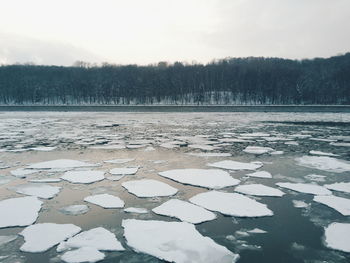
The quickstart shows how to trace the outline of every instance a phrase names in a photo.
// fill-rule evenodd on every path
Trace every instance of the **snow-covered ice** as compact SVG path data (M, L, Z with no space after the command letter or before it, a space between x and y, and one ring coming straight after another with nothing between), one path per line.
M120 251L124 250L123 245L119 242L114 234L108 230L102 227L97 227L80 233L70 238L66 241L61 242L57 248L57 251L60 252L67 250L85 247L92 247L98 250L113 251Z
M61 179L59 178L45 178L43 179L35 179L29 180L29 182L34 183L57 183L61 181Z
M270 173L266 171L258 171L256 172L255 172L247 174L246 175L250 177L263 178L272 178L272 177L271 173Z
M55 150L57 147L52 147L43 146L39 147L36 147L30 148L31 150L38 151L42 151L46 152Z
M256 196L267 196L280 197L284 195L284 192L283 192L278 189L267 186L260 184L248 184L246 185L241 185L236 187L235 190L237 192L244 194Z
M115 175L132 175L137 173L138 169L138 167L126 167L124 168L114 168L109 171L110 174Z
M0 217L0 228L8 227L21 226L26 226L32 224L36 221L39 212L43 203L36 197L29 196L31 197L24 197L7 199L0 201Z
M155 213L161 215L178 218L182 221L188 222L194 224L196 224L216 219L216 215L213 213L201 207L195 205L188 202L177 199L172 199L167 201L161 205L151 210Z
M59 160L54 160L42 162L37 163L29 165L27 168L30 169L40 169L38 170L47 169L61 169L66 168L64 169L71 168L89 167L93 167L97 165L81 161L68 159L57 159Z
M62 179L70 182L73 183L90 184L91 183L100 181L104 179L104 171L95 171L89 170L91 171L71 171L65 172L65 174L60 178Z
M259 155L272 152L275 150L269 147L250 146L247 146L243 151L243 152Z
M81 228L73 224L66 224L44 223L39 223L26 227L22 232L18 233L24 237L25 242L20 248L21 251L34 253L47 251L47 250L56 245L62 241L75 235L81 231Z
M319 151L312 150L308 152L312 155L325 156L334 157L339 156L339 155L331 153Z
M276 183L277 186L288 189L298 192L307 194L320 195L331 195L332 193L331 191L324 187L319 185L314 184L298 183Z
M225 171L216 169L173 169L175 170L170 170L158 173L162 176L184 184L189 184L191 185L204 187L212 189L218 189L239 184L240 181L231 177L229 173Z
M224 263L233 263L237 261L240 255L233 253L226 248L216 243L208 237L202 236L196 229L193 224L185 222L170 222L149 220L149 221L130 219L123 220L122 225L124 228L124 235L129 246L133 248L136 252L140 252L152 255L162 260L179 263L191 262Z
M188 153L188 155L190 155L200 157L229 157L232 155L229 153Z
M340 223L334 222L336 223L332 223L325 228L325 242L326 246L332 249L339 250L345 252L349 252L350 254L350 224L348 223Z
M223 160L225 161L221 161L213 163L209 163L206 165L213 167L226 169L231 170L255 170L263 166L263 163L259 162L249 162L251 163L240 162L229 160Z
M135 180L124 182L123 181L122 186L128 190L128 192L129 192L139 197L153 197L170 196L175 195L178 191L177 189L165 183L156 180L150 179L143 179L141 180Z
M129 213L144 214L148 213L148 210L144 208L128 207L129 208L125 208L124 211L125 212Z
M299 200L292 200L293 204L294 207L297 208L305 208L309 206L306 202Z
M67 263L87 263L85 262L92 263L97 262L103 260L105 257L104 253L101 252L95 248L89 247L83 247L75 250L69 251L68 251L61 256L61 260Z
M44 184L40 184L34 183L36 184L25 184L17 185L11 188L12 189L21 194L39 197L39 198L48 199L52 198L57 195L60 191L62 187L48 185Z
M60 209L61 212L68 215L78 215L87 213L89 211L89 207L86 205L69 205L71 206L67 206Z
M336 173L340 173L348 171L350 171L350 163L346 161L326 156L304 156L295 159L298 165L314 169L317 169L330 172Z
M99 194L90 196L84 198L84 201L100 206L104 208L123 208L125 204L124 201L119 198L119 197L108 194Z
M251 217L272 216L273 212L267 208L267 206L241 194L235 193L229 193L214 191L211 191L198 194L189 199L189 201L195 204L205 208L212 211L216 211L226 215L241 217Z
M327 184L323 186L326 187L328 189L341 192L350 193L350 182L338 182L340 183Z
M12 175L19 178L26 178L28 174L29 175L39 172L38 171L29 169L22 168L18 168L18 169L10 171L11 175Z
M334 209L340 213L345 216L350 216L350 199L345 198L332 195L327 195L329 196L315 196L313 200L316 202L323 204Z
M117 164L121 164L133 161L134 160L136 159L126 158L124 159L115 159L103 161L106 163Z

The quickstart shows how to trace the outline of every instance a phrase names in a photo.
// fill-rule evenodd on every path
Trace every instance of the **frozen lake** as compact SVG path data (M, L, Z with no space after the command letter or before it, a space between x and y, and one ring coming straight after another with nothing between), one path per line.
M85 231L100 227L112 232L125 250L95 249L96 260L103 253L105 258L100 262L162 262L161 258L174 260L170 255L182 255L183 259L175 258L176 262L212 262L203 257L203 246L214 255L226 254L227 258L235 260L233 254L239 254L238 263L303 262L350 262L350 246L346 239L350 223L350 154L350 114L345 110L330 110L333 112L309 112L126 112L60 112L24 111L0 112L0 218L11 215L11 206L2 205L1 201L31 195L36 197L43 203L33 226L43 223L73 224ZM20 250L24 243L23 235L19 235L31 222L19 226L0 220L0 262L25 262L36 263L69 261L67 253L81 248L77 246L57 252L57 244L70 236L63 237L45 251L33 253ZM345 231L337 232L337 242L332 240L331 223L345 223ZM172 227L163 227L163 222L182 222L195 223L192 230L192 224L176 225L172 233ZM209 237L220 249L195 236L192 232L199 236ZM31 236L48 243L44 238L28 231ZM81 245L86 256L90 245ZM148 225L143 220L154 220L154 225ZM187 201L164 203L173 199ZM80 205L70 210L66 208L72 205ZM34 249L27 244L25 250ZM71 237L76 234L73 227Z

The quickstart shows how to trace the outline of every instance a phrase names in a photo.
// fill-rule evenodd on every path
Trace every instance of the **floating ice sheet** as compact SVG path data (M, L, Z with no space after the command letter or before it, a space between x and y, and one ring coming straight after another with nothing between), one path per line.
M259 171L255 172L247 174L246 175L250 177L263 178L272 178L272 176L269 172L265 171Z
M320 195L330 195L333 193L330 191L326 188L325 187L314 184L298 183L276 183L277 186L288 189L298 192L307 194Z
M100 206L104 208L120 208L124 207L124 201L119 198L119 197L108 194L99 194L90 196L84 198L84 200L90 203Z
M350 163L346 161L337 159L335 158L324 156L304 156L295 159L298 165L314 169L317 169L330 172L339 173L350 171Z
M114 168L109 171L110 174L115 175L132 175L137 173L138 169L138 167L126 167L124 168Z
M213 167L226 169L231 170L255 170L263 166L263 163L259 162L254 162L248 163L240 162L229 160L226 160L217 162L213 163L210 163L206 165Z
M69 172L65 172L65 174L60 178L62 179L70 182L73 183L90 184L91 183L100 181L104 179L105 178L104 175L105 172L101 171L67 171Z
M312 155L325 156L334 157L339 156L339 155L331 153L319 151L311 150L309 153Z
M66 262L67 263L85 263L87 262L92 263L100 261L104 259L105 257L104 253L101 252L95 248L89 247L84 247L71 251L69 251L65 253L60 257L62 261Z
M191 198L190 197L190 202L205 208L212 211L216 211L226 215L241 217L251 217L272 216L273 212L265 205L243 195L236 193L229 193L214 191L207 192L198 194Z
M324 187L326 187L328 189L341 192L350 193L350 182L338 182L340 183L328 184L324 185Z
M89 167L93 167L97 165L95 164L93 164L76 160L66 159L57 159L59 160L54 160L42 162L37 163L29 165L27 168L32 169L53 169L72 168Z
M10 171L11 175L12 175L19 178L26 178L28 174L29 175L39 172L38 171L32 170L30 169L21 168L14 170Z
M162 176L184 184L187 184L204 187L212 189L218 189L239 184L240 181L231 177L226 171L215 169L173 169L175 170L170 170L158 173Z
M188 155L190 155L200 157L229 157L232 155L229 153L188 153Z
M212 263L216 262L225 263L233 263L237 261L239 257L238 254L233 253L224 247L215 243L212 239L203 236L195 229L194 225L184 222L145 221L144 220L126 219L128 220L123 220L122 225L124 228L124 235L127 241L128 245L138 252L142 252L156 257L162 260L179 263L192 262L203 262Z
M115 159L103 161L106 163L117 164L121 164L133 161L134 160L136 159L132 159L128 158L130 159Z
M256 196L267 196L280 197L284 195L284 192L283 192L278 189L277 189L267 186L260 184L248 184L246 185L241 185L236 187L235 190L235 191L240 193L245 194Z
M332 195L328 195L330 196L315 196L313 200L316 202L323 204L334 209L340 213L345 216L350 216L350 199L340 197Z
M43 184L21 184L23 185L18 185L10 188L14 190L18 193L37 197L47 199L53 198L55 196L60 192L61 188L61 187L54 186Z
M177 218L183 221L191 223L196 224L216 219L216 215L213 213L201 207L195 205L188 202L176 199L172 199L167 201L161 205L151 210L156 214L168 216Z
M170 196L175 195L178 191L177 189L169 185L159 181L151 179L144 179L140 180L136 180L124 182L123 181L122 186L125 188L131 193L139 197L153 197Z
M144 208L128 207L129 208L125 208L124 211L124 212L131 213L144 214L148 213L148 210Z
M350 252L350 224L346 223L332 223L325 228L325 242L326 246L332 249L339 250L345 252Z
M61 212L68 215L78 215L87 213L89 211L89 207L86 205L69 205L71 206L67 206L60 209Z
M243 151L247 153L256 154L254 155L259 155L272 152L275 150L269 147L250 146L247 146Z

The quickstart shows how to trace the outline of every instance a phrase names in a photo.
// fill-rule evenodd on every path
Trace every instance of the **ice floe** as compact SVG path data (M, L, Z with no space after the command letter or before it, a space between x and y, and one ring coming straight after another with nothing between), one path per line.
M340 183L327 184L323 186L326 187L328 189L340 192L350 193L350 182L338 182Z
M292 200L293 204L294 207L297 208L305 208L309 206L306 202L299 200Z
M60 191L61 187L54 186L43 184L24 184L20 185L17 185L11 188L12 189L21 194L39 197L39 198L48 199L52 198L57 195Z
M90 184L91 183L103 180L105 178L104 175L105 172L101 171L93 171L89 170L91 171L71 171L65 172L65 174L60 178L62 179L70 182L73 183Z
M272 177L271 173L270 173L266 171L258 171L256 172L255 172L247 174L246 175L250 177L263 178L272 178Z
M267 208L267 206L241 194L235 193L229 193L214 191L208 191L210 192L201 193L196 195L189 199L189 201L195 204L205 208L212 211L216 211L226 215L241 217L251 217L272 216L273 212Z
M213 167L226 169L231 170L255 170L263 166L263 163L259 162L252 162L248 163L240 162L229 160L226 160L217 162L213 163L210 163L206 165Z
M325 242L326 246L332 249L339 250L345 252L350 252L350 224L348 223L340 223L334 222L336 223L332 223L325 228Z
M91 247L83 247L72 251L68 251L61 256L61 260L67 263L85 263L87 262L92 263L100 261L104 259L105 257L104 253L101 252L95 248Z
M43 179L35 179L29 180L29 182L34 183L57 183L61 181L61 179L59 178L45 178Z
M68 159L57 159L59 160L54 160L42 162L37 163L29 165L27 168L32 169L40 169L38 170L45 169L63 169L72 168L89 167L93 167L97 165L81 161Z
M123 208L125 204L124 201L119 198L119 197L108 194L99 194L90 196L84 198L84 201L100 206L104 208Z
M328 195L330 196L315 196L313 200L316 202L323 204L334 209L340 213L345 216L350 216L350 199L345 198L332 195Z
M87 213L89 211L89 207L86 205L69 205L71 206L67 206L60 209L61 212L68 215L78 215Z
M326 188L325 187L314 184L298 183L276 183L277 186L288 189L298 192L307 194L320 195L330 195L333 193L330 191Z
M129 208L125 208L124 211L125 212L129 213L144 214L148 213L148 210L144 208L128 207Z
M0 216L0 228L18 226L26 226L34 223L38 217L38 213L40 210L43 202L36 197L21 197L19 198L15 198L7 199L0 201L0 215L7 215L5 216Z
M12 175L19 178L26 178L28 174L29 175L39 172L38 171L29 169L21 168L18 169L10 171L11 175Z
M17 240L17 235L9 235L7 236L0 236L0 248L3 244L4 245L15 240L16 238Z
M311 150L309 153L312 155L327 156L334 157L339 156L339 155L331 153L319 151Z
M229 153L188 153L188 155L190 155L200 157L229 157L232 155Z
M212 189L218 189L239 184L240 180L232 178L230 174L225 171L216 169L173 169L175 170L170 170L162 172L159 172L159 175L173 180L185 184L189 184L191 185L204 187Z
M46 152L55 150L57 147L47 147L44 146L40 147L36 147L30 148L31 150L38 151L42 151Z
M317 169L330 172L339 173L350 171L350 163L346 161L326 156L304 156L295 159L298 165L310 168Z
M243 152L259 155L272 152L275 150L269 147L250 146L247 146L243 151Z
M137 173L138 169L138 167L126 167L124 168L114 168L109 171L110 174L115 175L132 175Z
M133 248L136 252L140 252L152 255L162 260L179 263L192 262L205 262L212 263L216 262L225 263L233 263L237 261L240 255L233 253L226 248L216 243L208 237L204 237L195 229L194 225L186 222L169 222L148 220L150 221L130 219L126 220L123 220L122 225L124 228L124 235L129 246Z
M129 192L139 197L153 197L170 196L175 195L178 191L177 189L165 183L156 180L150 179L143 179L141 180L135 180L124 182L123 181L122 186L128 190L128 192Z
M136 159L124 158L126 159L115 159L103 161L106 163L117 164L122 164L133 161L134 160Z
M176 199L172 199L167 201L161 205L151 210L156 214L168 216L177 218L183 221L191 223L196 224L216 219L216 215L213 213L201 207L195 205L188 202Z
M18 233L24 237L25 242L20 248L21 251L34 253L46 251L52 247L58 244L62 241L73 236L81 231L81 228L73 224L66 224L44 223L39 223L26 227L22 232Z
M283 192L278 189L277 189L267 186L260 184L250 184L246 185L241 185L236 187L235 190L237 192L244 194L256 196L267 196L280 197L284 195L284 192Z
M92 247L98 250L115 251L120 251L125 250L121 244L113 233L106 229L102 227L97 227L80 233L70 238L66 241L61 242L57 247L57 251L60 252L73 249L85 247Z

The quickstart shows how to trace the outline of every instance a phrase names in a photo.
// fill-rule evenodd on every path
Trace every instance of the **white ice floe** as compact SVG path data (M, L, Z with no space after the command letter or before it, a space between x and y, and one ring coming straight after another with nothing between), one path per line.
M340 183L327 184L323 186L326 187L328 189L341 192L350 193L350 182L338 182Z
M244 194L256 196L267 196L280 197L284 195L284 192L283 192L278 189L277 189L267 186L260 184L251 184L247 185L241 185L236 187L235 190L237 192Z
M26 178L28 174L29 175L39 172L38 171L29 169L21 168L18 169L10 171L11 175L12 175L19 178Z
M119 197L108 194L99 194L90 196L84 198L84 201L100 206L104 208L123 208L125 204L124 201L119 198Z
M138 167L126 167L124 168L114 168L109 171L110 174L115 175L132 175L137 173L138 169Z
M136 159L132 159L128 158L130 159L115 159L103 161L106 163L117 164L121 164L133 161L134 160Z
M89 207L86 205L69 205L71 206L67 206L60 209L61 212L68 215L78 215L87 213L89 211Z
M125 208L124 211L124 212L131 213L144 214L148 213L148 210L144 208L128 207L129 208Z
M293 204L294 207L297 208L305 208L309 206L306 202L299 200L292 200Z
M54 160L42 162L37 163L29 165L27 168L32 169L40 169L38 170L45 169L62 169L86 167L93 167L97 165L81 161L68 159L57 159L59 160Z
M263 163L259 162L254 162L248 163L240 162L229 160L226 160L217 162L213 163L210 163L206 165L213 167L226 169L231 170L255 170L263 166Z
M247 174L246 175L250 177L263 178L272 178L272 177L271 173L270 173L266 171L258 171L256 172L255 172Z
M31 150L38 151L42 151L46 152L55 150L57 147L47 147L44 146L40 147L36 147L30 148Z
M61 181L61 179L59 178L45 178L43 179L35 179L29 180L29 182L34 183L57 183Z
M311 150L309 153L312 155L327 156L334 157L339 156L339 155L331 153L319 151Z
M57 248L57 251L60 252L67 250L75 249L85 247L92 247L98 250L113 251L120 251L125 250L121 244L113 233L106 229L102 227L97 227L80 233L70 238L66 241L62 241Z
M123 220L122 225L124 228L124 235L127 241L128 246L132 247L136 252L140 252L152 255L162 260L179 263L194 262L203 262L212 263L216 262L225 263L233 263L237 261L240 255L233 253L226 248L216 243L208 237L202 236L196 229L193 224L185 222L175 222L155 221L151 220L147 221L143 220L127 219L128 220Z
M188 153L188 155L190 155L200 157L229 157L232 155L229 153Z
M181 183L204 187L212 189L218 189L239 184L240 181L231 177L229 173L225 171L216 169L173 169L175 170L170 170L162 172L159 172L159 175L173 180Z
M249 233L256 234L262 234L267 233L267 231L257 228L255 228L251 230L246 231Z
M58 244L62 241L75 235L81 231L81 228L73 224L66 224L44 223L39 223L26 227L22 232L18 233L24 237L25 242L20 248L21 251L34 253L46 251L52 247Z
M323 182L326 180L326 176L322 175L313 174L309 174L309 175L304 176L304 178L310 180L310 181Z
M3 244L4 245L15 240L16 238L17 240L17 235L9 235L7 236L0 236L0 248Z
M13 198L0 201L0 217L0 228L18 226L26 226L34 223L38 217L38 213L40 210L43 202L36 197L21 197L19 198Z
M284 154L284 151L274 151L269 153L272 155L280 155Z
M325 242L326 246L332 249L339 250L345 252L350 252L350 224L348 223L340 223L334 222L336 223L332 223L325 228Z
M121 180L124 176L125 175L114 175L110 176L107 176L106 179L112 181L117 181Z
M39 198L48 199L52 198L57 195L60 191L62 187L48 185L44 184L24 184L20 185L17 185L11 188L12 189L21 194L39 197Z
M177 189L165 183L156 180L150 179L144 179L140 180L136 180L124 182L123 181L122 186L125 188L131 193L139 197L153 197L170 196L175 195L178 191Z
M189 223L196 224L216 219L216 215L213 213L201 207L195 205L188 202L176 199L172 199L167 201L161 205L151 210L157 214L177 218L181 220Z
M275 150L269 147L250 146L247 146L243 151L247 153L249 153L259 155L272 152Z
M350 171L350 163L346 161L333 158L325 156L304 156L295 159L298 165L314 169L317 169L330 172L339 173Z
M330 195L333 193L330 191L326 188L325 187L314 184L298 183L276 183L277 186L288 189L298 192L307 194L320 195Z
M212 211L216 211L226 215L241 217L251 217L272 216L273 212L264 204L258 202L253 199L237 193L229 193L214 191L208 191L210 192L200 193L189 199L189 201L195 204L205 208Z
M100 261L104 259L105 257L104 253L101 252L95 248L89 247L84 247L71 251L69 251L65 253L60 257L62 261L66 262L67 263L85 263L87 262L92 263Z
M328 195L330 196L315 196L313 200L316 202L323 204L334 209L340 213L345 216L350 216L350 199L340 197L332 195Z
M100 181L104 179L104 171L93 171L89 170L91 171L71 171L65 172L65 173L61 178L61 179L74 183L88 184Z

